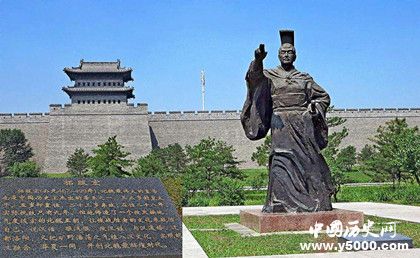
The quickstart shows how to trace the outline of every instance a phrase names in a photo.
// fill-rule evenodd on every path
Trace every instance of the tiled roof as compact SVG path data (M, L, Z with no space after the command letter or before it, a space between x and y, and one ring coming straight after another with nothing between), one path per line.
M68 94L71 95L74 93L87 92L124 92L126 93L128 98L134 98L133 92L134 88L130 87L63 87L62 90Z
M86 62L82 59L78 67L64 68L64 72L69 76L70 80L75 81L73 80L80 79L79 75L84 74L84 77L88 77L91 73L101 73L105 74L108 73L115 74L119 74L124 81L125 82L134 80L131 76L132 69L123 67L120 66L120 59L115 62Z
M64 91L71 92L119 92L132 91L135 89L131 87L64 87L62 88Z
M120 67L120 61L118 60L115 62L86 62L82 59L79 66L77 67L68 68L64 68L64 71L69 72L74 72L78 73L83 72L89 73L106 72L113 72L111 73L120 72L130 72L133 70L130 68Z

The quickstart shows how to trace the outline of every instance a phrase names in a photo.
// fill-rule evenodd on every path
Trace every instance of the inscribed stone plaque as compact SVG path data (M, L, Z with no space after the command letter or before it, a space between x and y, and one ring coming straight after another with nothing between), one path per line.
M51 257L182 257L182 225L175 208L161 182L156 178L124 179L107 178L95 179L53 179L41 178L37 179L0 179L0 258L17 257L40 258Z

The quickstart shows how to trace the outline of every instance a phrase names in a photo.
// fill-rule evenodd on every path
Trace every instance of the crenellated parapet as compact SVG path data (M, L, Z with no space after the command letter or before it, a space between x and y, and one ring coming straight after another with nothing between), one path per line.
M366 107L362 109L335 109L328 113L327 116L336 116L346 118L362 118L366 117L377 118L389 118L391 119L395 117L420 117L420 108L371 108L367 109Z
M162 121L205 120L231 120L240 119L241 110L212 110L208 111L161 111L149 112L149 121ZM364 108L362 109L334 109L326 114L328 117L335 116L346 118L389 118L391 119L395 117L420 117L420 108Z
M240 115L240 110L213 110L209 111L167 111L169 112L163 111L149 112L149 121L163 121L167 120L169 121L173 121L180 120L178 121L189 120L209 120L207 121L216 120L235 120L239 119Z
M49 113L0 113L0 124L14 124L33 123L48 123L49 121Z

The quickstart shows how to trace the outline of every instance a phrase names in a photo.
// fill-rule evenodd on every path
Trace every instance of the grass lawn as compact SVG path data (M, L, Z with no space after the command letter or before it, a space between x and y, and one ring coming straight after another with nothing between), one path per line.
M254 190L250 191L245 191L245 205L260 205L264 204L266 197L267 191L265 190Z
M378 202L387 203L402 204L409 205L420 206L420 187L416 184L404 184L394 189L390 185L376 186L344 186L338 194L338 202Z
M268 183L268 171L266 168L262 167L261 168L243 169L242 170L243 174L244 172L245 178L243 184L245 186L253 186L253 182L252 181L259 176L259 175L264 174L264 181L263 185L266 186Z
M43 173L39 176L41 177L52 178L67 178L72 177L71 174L67 173Z
M242 170L247 177L251 177L258 174L263 172L264 173L268 174L268 170L267 169L263 167L258 167L260 168L243 169Z
M375 182L375 180L368 175L360 171L356 170L353 171L345 173L346 181L346 183L366 183Z
M394 190L391 185L377 186L343 186L338 194L338 202L376 202L400 204L420 206L420 187L415 184L404 184ZM266 190L253 191L245 191L245 205L260 205L264 204L266 196Z
M183 221L190 230L193 235L203 248L209 257L249 256L303 253L307 252L300 249L299 243L324 242L336 242L336 240L325 235L316 239L310 234L276 235L255 237L242 237L237 233L231 230L225 229L224 223L239 223L239 215L223 215L221 216L189 216L183 217ZM420 247L420 224L400 221L396 226L397 232L413 238L414 245L416 248ZM377 224L394 221L396 220L382 218L371 216L365 216L365 220L369 219ZM208 231L208 229L216 229L212 231Z

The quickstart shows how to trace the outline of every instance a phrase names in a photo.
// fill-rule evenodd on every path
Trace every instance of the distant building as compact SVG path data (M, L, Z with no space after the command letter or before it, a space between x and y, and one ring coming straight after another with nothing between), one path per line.
M144 103L134 104L127 102L134 97L134 88L127 86L127 82L132 81L131 73L133 69L121 67L119 60L115 62L86 62L81 60L79 67L65 68L64 71L75 84L61 88L70 96L70 104L50 104L50 113L30 113L0 114L0 129L9 128L19 128L24 132L34 150L36 161L41 165L44 172L51 173L67 172L66 161L76 148L83 148L89 152L99 144L103 143L111 136L117 135L117 141L122 144L134 159L147 154L154 148L163 147L177 142L183 146L196 144L203 138L211 137L222 140L235 147L235 156L242 162L241 167L253 167L257 166L249 159L257 146L261 145L262 141L250 142L245 136L240 121L240 110L148 112L148 106ZM376 109L337 109L328 114L348 119L344 125L349 129L349 135L343 141L344 145L352 144L359 149L369 142L368 138L375 134L377 127L396 117L406 118L409 124L420 126L420 108L388 109L378 108Z
M64 71L72 82L73 80L75 85L61 88L69 95L72 104L95 104L128 103L128 99L134 98L133 92L134 88L125 86L125 83L134 79L131 76L132 68L120 68L120 59L116 62L85 62L81 59L79 67L64 68Z

